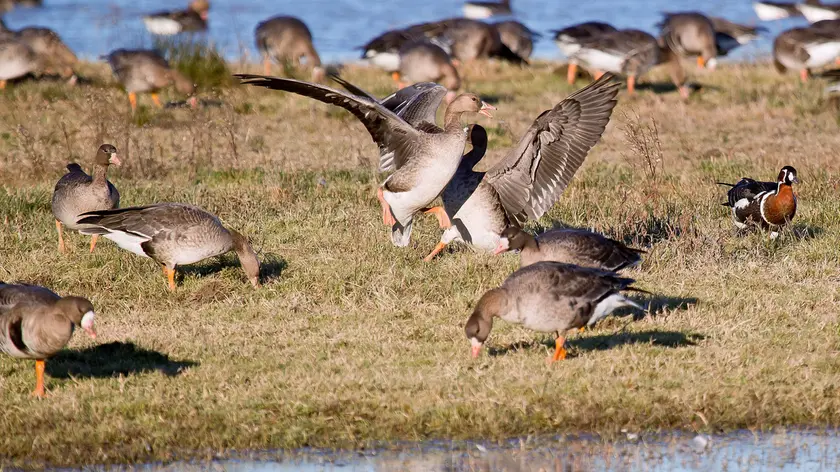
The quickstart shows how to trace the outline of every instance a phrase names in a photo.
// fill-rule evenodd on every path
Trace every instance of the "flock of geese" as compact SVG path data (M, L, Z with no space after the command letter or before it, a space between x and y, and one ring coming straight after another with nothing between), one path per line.
M551 362L565 358L565 332L591 326L620 307L643 308L625 292L646 292L618 272L640 263L643 251L584 229L557 228L535 236L522 229L528 221L539 219L555 204L594 145L599 141L616 106L620 85L612 73L625 74L630 94L636 77L667 56L678 76L680 57L696 56L699 64L713 68L722 43L713 20L697 13L667 14L659 39L638 30L617 30L603 23L578 25L555 33L576 65L593 70L597 79L540 114L502 160L484 173L473 169L487 151L487 130L470 120L476 113L492 118L495 107L443 80L421 79L412 53L414 47L439 48L456 71L451 55L464 62L494 55L524 59L507 42L471 42L470 35L453 34L478 20L461 19L394 35L408 39L397 49L395 79L412 81L381 100L333 73L328 76L345 90L318 83L327 76L311 43L311 34L299 20L281 16L258 25L256 41L266 55L266 72L270 72L269 58L292 61L304 57L313 70L313 82L264 75L236 74L242 84L302 95L347 110L361 122L380 149L379 169L388 175L377 190L383 221L395 246L408 246L415 217L426 212L435 215L443 231L440 241L425 259L430 261L455 240L482 252L520 251L520 268L479 299L464 328L475 358L490 335L495 317L557 336ZM55 186L51 204L58 235L59 250L65 253L64 228L91 236L90 251L94 252L99 235L136 255L152 259L162 268L170 290L176 290L175 268L234 250L251 285L260 287L260 264L248 238L199 207L180 203L161 203L119 209L120 192L107 179L108 169L121 164L116 147L105 143L96 151L91 174L73 162ZM36 396L45 396L44 362L65 346L77 325L94 337L94 308L86 298L61 297L43 286L0 283L0 350L14 357L36 360ZM760 227L774 239L796 214L797 198L792 185L798 182L795 168L786 165L772 182L744 178L729 186L726 204L737 228ZM191 82L151 51L113 51L107 59L128 92L133 108L139 92L153 93L171 83L188 95ZM366 45L363 56L380 65L394 59L393 43L391 47ZM191 15L161 14L146 18L149 28L168 35L163 19L178 22ZM190 10L206 23L206 1L196 0ZM11 41L26 45L22 31L11 32ZM442 127L436 121L436 111L445 103ZM474 13L495 4L468 4ZM743 35L731 30L736 44ZM443 205L432 206L439 197Z

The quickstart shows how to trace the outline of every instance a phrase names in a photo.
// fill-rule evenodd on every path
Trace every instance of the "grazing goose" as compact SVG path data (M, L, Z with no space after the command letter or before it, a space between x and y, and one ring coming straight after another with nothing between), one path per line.
M425 25L416 25L406 28L387 31L374 38L360 48L362 51L362 58L370 63L391 73L398 72L400 66L399 57L399 51L405 45L412 42L420 41L425 39L441 47L448 54L451 52L450 45L435 38L430 38L425 35L424 31Z
M490 111L496 109L473 94L461 94L448 105L444 118L444 127L440 128L433 123L425 122L415 127L375 100L358 96L320 85L295 80L244 74L237 74L244 84L252 85L295 93L346 109L362 122L382 151L388 152L393 151L393 166L395 170L383 183L377 193L383 212L383 222L392 228L392 241L396 246L403 247L408 245L414 215L438 196L457 170L467 138L460 118L466 113L479 113L492 118Z
M116 78L123 86L127 92L132 111L135 112L137 107L137 93L150 93L154 103L159 109L163 106L158 95L159 90L172 84L180 94L192 95L195 90L193 82L178 71L171 68L167 61L154 51L146 50L131 50L119 49L112 52L107 56L107 60ZM193 107L197 107L197 98L191 95L187 102Z
M758 38L760 33L767 32L767 29L762 27L753 27L732 22L724 18L718 17L709 17L715 31L715 41L718 56L725 56L730 52L739 46L744 45Z
M49 73L56 72L69 79L71 84L75 84L76 78L73 67L78 63L78 59L71 49L63 42L57 33L50 29L39 27L27 27L14 32L7 28L0 17L0 39L15 39L28 46L37 57L39 69Z
M516 226L512 226L502 231L499 244L494 253L498 254L512 250L520 250L520 267L525 267L541 261L552 261L611 271L617 271L639 264L643 251L628 247L621 243L597 233L581 229L558 228L547 231L535 237Z
M473 1L468 1L463 4L463 13L466 18L479 20L489 18L493 16L510 15L512 14L511 5L511 0L502 0L499 2Z
M612 81L610 74L578 91L539 115L514 148L487 173L472 171L483 156L487 145L487 133L481 126L473 125L470 136L473 148L462 160L457 171L442 193L444 211L451 225L444 231L439 242L425 260L430 261L452 241L461 241L488 252L498 248L501 233L510 225L522 226L528 219L538 219L554 205L590 150L600 139L615 106L619 83Z
M233 229L225 228L217 217L195 206L177 203L162 203L147 206L87 212L81 215L78 224L86 226L80 231L84 234L99 234L113 241L123 249L144 257L149 257L161 265L168 281L169 289L175 291L175 270L177 266L192 264L207 258L224 254L232 250L236 252L246 276L254 287L259 287L259 261L247 238Z
M99 147L94 161L95 165L92 176L85 173L83 169L77 163L72 163L67 166L68 171L57 183L54 189L51 204L52 213L55 217L59 240L59 251L65 253L66 249L62 233L62 225L72 230L80 230L81 226L77 223L78 215L89 211L114 209L119 206L120 194L112 183L107 180L107 170L110 165L120 166L121 162L118 157L116 148L109 144L104 144ZM98 236L94 234L90 244L90 253L94 251Z
M271 58L280 63L291 63L296 67L300 65L301 58L305 59L307 66L312 68L312 80L317 82L324 79L324 70L321 66L321 60L313 45L312 34L306 25L297 18L289 16L277 16L258 24L255 31L256 45L263 58L264 70L265 75L271 75Z
M683 58L697 56L697 65L702 68L706 66L710 69L714 69L716 65L717 50L715 29L709 18L702 14L694 12L686 12L684 13L667 13L660 26L660 36L664 44L679 56Z
M565 341L565 331L590 326L620 307L629 306L642 310L641 306L619 293L628 290L645 292L632 287L633 279L621 277L612 272L549 261L542 261L517 270L506 279L500 287L486 292L480 299L465 326L465 333L471 344L472 356L476 358L490 333L495 317L536 331L556 333L555 354L547 360L551 362L566 358Z
M737 228L745 229L750 225L757 225L764 229L770 230L770 237L774 239L779 235L778 230L791 221L795 215L797 207L797 197L792 188L792 183L798 183L797 172L792 166L786 166L781 169L776 182L762 182L747 178L743 178L735 184L719 183L731 187L727 194L728 201L722 204L731 208L733 220Z
M812 69L824 66L835 60L840 54L840 38L836 33L820 28L809 27L811 28L793 28L778 35L774 41L773 48L774 64L777 70L782 73L789 69L798 70L802 81L807 82Z
M207 22L208 18L210 6L208 0L194 0L188 6L187 10L175 11L163 11L144 16L143 20L147 30L153 34L166 36L178 34L184 32L197 32L207 30L208 26Z
M17 79L35 71L39 66L37 55L33 52L31 48L22 42L15 38L6 38L0 37L0 90L5 89L8 80Z
M94 321L95 315L93 306L87 299L71 296L62 298L53 292L41 286L8 284L0 282L0 351L15 358L36 359L36 385L33 395L39 397L45 397L44 375L45 371L45 360L53 356L66 346L77 326L82 327L91 338L95 338Z
M461 87L461 81L458 71L452 63L450 57L443 49L427 40L423 40L416 42L408 43L401 48L399 54L400 65L398 75L400 89L407 83L426 82L434 82L440 84L448 89L447 103L453 99L457 90Z
M814 23L825 20L829 20L840 19L840 4L834 4L806 3L797 5L798 9L802 14L810 23Z
M470 62L478 59L493 58L500 58L518 65L527 64L526 60L512 51L502 42L499 32L494 26L480 21L463 18L455 18L416 25L411 28L411 32L421 32L428 38L450 46L450 55L455 59L462 62Z
M534 41L540 37L540 34L531 30L521 23L513 20L498 22L494 25L498 32L502 43L518 56L524 59L529 59L532 53Z
M580 45L581 41L589 40L600 35L617 31L615 27L606 23L598 22L587 22L578 24L559 30L554 30L555 38L555 42L560 50L569 60L567 75L567 80L569 84L574 84L577 74L578 61L574 57L576 52L580 49Z

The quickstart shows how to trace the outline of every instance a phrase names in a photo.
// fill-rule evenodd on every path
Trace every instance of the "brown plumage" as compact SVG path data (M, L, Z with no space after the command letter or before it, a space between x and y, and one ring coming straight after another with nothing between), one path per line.
M559 228L547 231L535 237L515 226L506 229L502 232L499 245L494 253L498 254L507 251L520 250L520 268L542 261L552 261L611 271L619 271L640 262L643 251L630 248L619 242L594 232L581 229Z
M502 43L509 48L512 52L526 60L530 58L533 50L533 43L540 35L526 27L524 24L513 20L499 22L494 25L498 32Z
M812 69L821 67L835 60L840 54L840 35L828 28L817 26L804 28L795 28L784 31L775 38L773 46L774 65L779 72L783 73L789 69L799 71L801 80L806 83L810 75Z
M36 359L36 387L33 395L40 397L45 396L44 375L45 360L53 356L67 345L76 327L82 327L91 337L95 339L94 321L95 313L92 305L88 300L78 297L60 297L52 291L40 286L17 284L7 284L0 281L0 351L15 358Z
M280 63L290 63L297 67L300 63L301 58L305 59L307 67L312 67L312 81L319 81L323 79L324 73L319 56L313 45L312 35L308 27L299 19L291 16L277 16L258 24L255 30L255 37L257 48L263 57L264 71L265 75L271 75L271 58Z
M154 103L158 108L162 107L158 94L161 89L173 85L178 92L185 95L191 95L195 92L194 82L178 71L170 67L169 63L156 52L149 50L131 50L119 49L112 52L107 56L107 60L116 78L123 86L128 94L132 112L137 111L137 93L150 93ZM197 106L196 98L192 95L188 101L191 106Z
M148 31L156 35L173 35L184 32L195 32L207 30L210 4L207 0L194 0L188 6L187 10L171 11L164 11L153 13L144 17L144 23Z
M680 57L697 57L698 66L703 67L707 66L711 69L715 69L716 63L717 51L715 30L712 22L707 16L696 12L687 12L683 13L668 13L660 25L660 35L662 42Z
M426 40L408 43L399 50L400 62L399 76L401 87L404 82L412 83L421 82L433 82L441 84L453 93L461 87L461 80L458 72L447 53L440 47Z

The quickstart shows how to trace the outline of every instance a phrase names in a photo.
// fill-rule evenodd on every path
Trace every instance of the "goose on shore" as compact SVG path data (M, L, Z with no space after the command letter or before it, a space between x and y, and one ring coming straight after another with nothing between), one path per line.
M705 15L695 12L685 12L681 13L664 13L664 19L660 24L660 35L663 43L679 56L684 58L697 56L697 66L712 69L716 68L717 58L716 34L712 21Z
M207 0L193 0L188 6L187 10L171 11L163 11L154 13L144 16L143 20L147 30L153 34L165 36L175 35L184 32L197 32L207 30L210 4Z
M805 3L796 5L798 9L807 20L812 24L820 21L840 19L840 4Z
M580 49L582 41L590 40L600 35L617 31L617 29L610 24L599 22L586 22L577 24L558 30L553 30L555 42L558 47L561 51L569 60L567 72L567 80L569 84L574 84L577 74L578 61L575 57L575 53Z
M110 53L106 58L116 78L123 86L127 92L132 111L137 111L137 93L150 93L153 103L159 108L163 107L158 94L160 90L173 84L175 88L179 93L190 96L187 102L193 107L197 107L197 98L191 95L195 92L194 82L178 71L170 67L169 63L156 52L149 50L133 50L119 49Z
M28 46L37 57L39 73L57 73L69 80L71 85L77 81L74 69L78 62L76 55L62 40L56 32L48 28L38 27L27 27L14 31L8 28L0 16L0 40L7 39L15 39Z
M311 31L300 19L289 16L276 16L258 24L255 31L256 45L263 58L264 71L265 75L271 75L271 58L280 63L290 63L296 67L300 66L301 58L305 59L307 67L312 67L312 80L317 82L324 79L324 70L321 64L320 57L314 47Z
M31 48L22 42L15 38L6 38L0 37L0 90L5 89L8 81L25 76L36 71L39 66L38 57Z
M244 84L295 93L346 109L362 122L385 155L393 151L392 165L394 171L383 183L378 190L377 195L382 207L383 222L391 228L391 240L396 246L405 247L409 243L414 215L437 197L455 173L461 160L467 136L460 118L466 113L479 113L490 117L494 107L485 103L475 94L461 94L448 105L444 117L443 129L432 123L422 123L415 127L377 101L321 85L296 80L245 74L237 74Z
M532 53L534 42L541 36L538 32L533 31L520 22L512 20L501 21L494 24L498 32L502 43L518 56L524 59L529 59Z
M767 1L762 0L753 2L753 9L761 21L771 21L794 17L802 16L798 3ZM805 0L804 4L808 4L819 5L821 0Z
M80 215L78 224L84 227L80 230L83 234L100 235L113 241L120 247L137 255L150 258L162 266L170 290L175 291L175 269L179 266L191 264L207 258L224 254L232 250L236 252L245 274L254 287L259 287L259 261L247 238L235 230L225 227L215 215L195 206L178 203L162 203L147 206L86 212Z
M407 84L422 82L433 82L441 84L449 90L447 102L451 101L461 86L461 78L450 57L443 49L427 40L405 44L399 51L400 66L397 75L399 86L403 87Z
M795 28L785 31L778 35L774 41L773 48L774 65L779 72L784 73L788 69L799 71L800 77L803 82L807 82L812 70L826 65L837 59L840 54L840 37L835 32L814 26L803 28Z
M478 1L468 0L463 5L463 13L466 18L479 20L489 18L493 16L512 15L511 0L502 0L498 2Z
M46 359L52 357L64 348L70 340L76 327L80 327L86 331L91 338L95 338L94 322L95 314L94 309L90 301L84 298L72 296L60 297L50 290L40 286L20 284L9 284L0 282L0 351L12 357L23 359L35 359L36 385L32 395L43 398L46 394L44 378Z
M95 167L91 175L86 174L79 164L72 163L67 166L68 172L56 183L51 202L51 209L56 221L59 241L59 252L67 252L62 232L62 225L71 230L80 230L81 226L76 223L80 214L90 211L99 210L110 210L119 206L120 194L113 184L107 180L107 172L110 165L120 166L121 162L118 157L116 148L110 144L104 144L99 147L94 160ZM94 234L91 239L90 252L94 251L98 236Z
M709 17L715 31L715 42L718 56L725 56L730 52L736 48L745 45L759 37L760 33L766 33L767 29L763 27L756 27L735 23L720 17Z

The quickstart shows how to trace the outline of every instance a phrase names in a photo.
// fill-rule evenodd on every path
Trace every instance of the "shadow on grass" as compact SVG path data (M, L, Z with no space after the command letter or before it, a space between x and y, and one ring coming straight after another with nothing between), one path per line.
M217 258L212 262L204 263L197 265L178 267L178 271L182 274L182 278L188 275L198 277L204 277L219 272L228 267L234 267L241 270L241 266L235 255L227 254ZM288 265L287 261L274 253L266 253L263 255L259 255L260 263L260 278L262 283L266 283L278 279Z
M705 339L705 336L697 334L685 334L680 332L655 330L643 332L622 332L614 334L605 334L567 339L566 344L567 348L571 348L578 354L590 351L598 351L610 349L624 345L639 344L646 344L663 347L674 348L694 346L696 342ZM489 355L494 357L525 349L532 349L542 345L553 351L555 347L554 339L548 339L541 341L522 341L503 347L488 349Z
M164 354L138 347L132 343L114 342L95 346L81 351L64 350L46 362L46 372L53 378L108 378L120 375L127 375L154 372L160 372L168 376L178 376L183 369L199 365L196 361L174 361Z
M641 91L650 91L656 94L662 94L678 92L678 89L673 82L667 81L669 82L648 82L638 83L636 86L636 90ZM697 93L701 93L705 91L720 91L719 87L693 83L688 85L692 94Z
M804 224L795 224L791 229L794 236L798 239L802 240L806 240L815 239L819 237L824 234L824 229L820 227L807 226Z
M636 309L633 313L633 319L637 321L645 317L649 312L654 316L665 311L674 311L680 309L688 309L689 307L698 303L698 299L693 297L673 297L655 295L649 298L635 297L630 297L634 301L647 308L647 312L640 312Z

